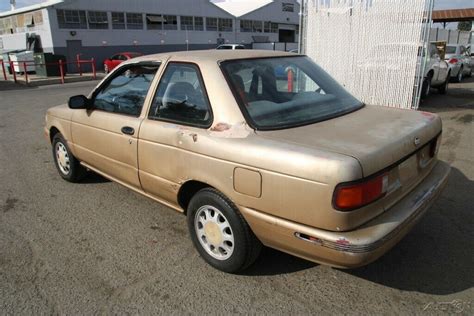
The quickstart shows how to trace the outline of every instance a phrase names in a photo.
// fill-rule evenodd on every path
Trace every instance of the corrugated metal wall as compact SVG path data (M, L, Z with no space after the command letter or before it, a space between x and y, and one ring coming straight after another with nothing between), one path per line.
M417 108L421 74L423 70L423 61L420 55L421 48L429 38L430 15L433 0L305 0L303 47L304 52L319 64L364 103L403 108Z

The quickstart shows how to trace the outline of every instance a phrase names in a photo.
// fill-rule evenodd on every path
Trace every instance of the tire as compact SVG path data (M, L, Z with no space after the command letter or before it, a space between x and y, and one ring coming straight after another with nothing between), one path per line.
M204 188L193 196L188 206L187 213L187 220L189 232L193 243L202 258L209 264L215 268L224 272L231 273L235 273L243 270L252 264L257 258L260 253L262 247L261 243L253 233L245 220L235 205L224 195L218 191L212 188Z
M429 96L431 87L432 75L430 74L428 74L427 77L424 78L422 86L421 97L423 99L427 98Z
M450 74L448 71L448 74L444 83L439 87L438 88L439 93L445 95L443 94L447 94L448 90L449 83L450 79Z
M52 147L53 158L57 169L61 177L65 180L71 182L78 182L84 178L87 172L87 171L71 153L63 136L59 133L53 136Z
M104 64L104 73L107 74L109 73L109 70L107 64Z
M461 67L458 73L458 74L455 79L457 83L460 83L462 81L463 77L463 67Z

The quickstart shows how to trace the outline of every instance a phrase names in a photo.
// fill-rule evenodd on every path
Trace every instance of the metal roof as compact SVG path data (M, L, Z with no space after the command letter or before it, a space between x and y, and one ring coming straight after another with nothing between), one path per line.
M467 8L463 9L441 10L434 10L432 14L433 23L434 22L449 22L470 21L474 21L474 8Z
M2 12L0 12L0 18L6 17L22 13L24 13L38 10L64 2L64 0L48 0L50 1L41 2L41 3L23 7L13 10L6 11Z
M235 17L239 17L245 15L271 3L275 1L271 0L211 0L210 2Z

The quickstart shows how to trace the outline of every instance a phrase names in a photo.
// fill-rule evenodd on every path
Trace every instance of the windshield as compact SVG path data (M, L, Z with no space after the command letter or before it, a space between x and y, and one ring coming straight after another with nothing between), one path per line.
M221 64L241 107L251 126L257 129L265 130L286 128L308 124L338 116L356 110L363 104L350 94L324 71L307 57L302 56L282 57L226 61Z
M446 53L449 54L455 54L456 52L456 46L447 46L446 49Z

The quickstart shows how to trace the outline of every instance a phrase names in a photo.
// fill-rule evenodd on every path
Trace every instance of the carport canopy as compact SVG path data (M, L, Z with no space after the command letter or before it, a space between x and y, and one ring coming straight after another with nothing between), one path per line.
M453 22L470 21L474 21L474 8L468 8L464 9L460 9L442 10L434 10L432 13L432 18L433 22L437 23L441 22L442 23Z

